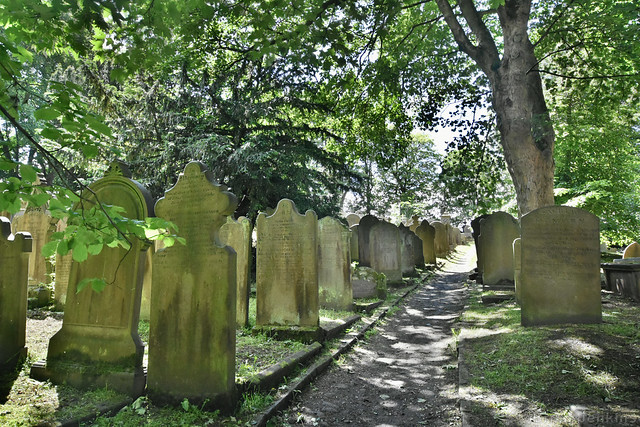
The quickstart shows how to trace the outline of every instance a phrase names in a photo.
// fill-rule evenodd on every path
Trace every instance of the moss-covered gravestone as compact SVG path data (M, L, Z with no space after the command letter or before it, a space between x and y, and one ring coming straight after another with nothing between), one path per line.
M318 278L317 241L318 220L314 211L309 210L303 215L299 214L293 202L288 199L281 199L272 215L260 213L257 219L256 283L257 289L257 312L256 325L260 328L275 330L279 328L285 330L294 327L298 330L306 329L311 335L319 328L319 315L318 311L319 301Z
M359 225L357 224L350 227L351 235L351 241L350 245L351 249L350 251L351 255L351 261L359 261L359 234L358 228L359 230Z
M515 297L518 304L520 303L521 295L520 297L522 287L521 280L521 267L522 263L521 256L521 238L516 238L513 242L513 255L514 275Z
M436 264L435 245L435 228L429 224L428 220L423 220L421 224L416 228L415 232L422 242L422 249L424 261L425 264L429 264L431 265Z
M236 277L237 281L236 316L236 324L240 327L248 326L249 312L250 280L250 274L252 261L251 242L252 227L249 219L245 217L241 217L236 220L229 216L226 223L220 228L220 236L221 242L233 248L237 254L237 268Z
M99 255L91 256L83 263L73 262L71 268L62 329L50 339L46 363L38 362L32 366L31 377L41 380L48 379L57 384L65 383L80 388L106 387L135 396L142 393L145 383L142 365L144 346L138 334L138 327L142 281L147 243L136 239L130 239L132 244L130 249L104 247ZM95 207L95 196L104 204L121 206L124 210L123 215L129 218L143 220L152 213L151 197L149 192L137 182L130 179L130 174L125 164L114 162L104 177L90 185L92 192L86 191L83 196L85 200L77 209ZM77 283L86 278L103 278L108 284L101 292L96 292L89 285L77 293Z
M50 274L52 269L50 260L42 256L42 248L48 241L50 236L55 230L55 221L43 208L33 208L29 207L24 213L18 214L12 219L12 230L14 234L21 232L26 232L30 234L32 238L32 250L29 259L29 291L31 293L41 286L51 282L51 278Z
M371 267L379 273L383 273L387 278L388 285L398 285L402 284L401 237L397 226L385 221L380 221L371 228L369 240L371 263Z
M449 244L448 239L447 226L441 222L435 221L430 224L434 229L434 248L436 257L444 258L448 255L449 251Z
M414 239L415 235L409 228L402 224L401 223L398 227L401 244L401 260L402 274L405 276L412 276L416 274L416 269L417 261L416 254L417 248L415 247L416 243Z
M31 236L27 233L11 234L11 222L5 217L0 217L0 374L9 372L14 370L21 359L26 357L27 350L25 346L28 270L29 255L32 249L32 243Z
M194 162L188 164L176 183L155 205L156 215L177 224L179 235L186 239L186 245L178 244L158 250L153 259L153 282L151 298L148 379L148 394L157 402L179 402L186 398L200 405L208 400L209 405L227 411L233 408L235 392L236 255L233 249L220 243L218 231L238 205L236 197L211 180L202 164Z
M478 271L477 280L480 284L482 280L482 272L484 257L479 242L479 237L481 233L481 221L490 215L485 214L475 218L471 221L472 235L474 242L476 250L477 260L477 273Z
M481 233L478 240L483 256L482 281L484 289L503 290L514 290L513 242L516 238L520 237L520 227L517 220L512 216L505 212L495 212L485 218L481 221Z
M521 255L522 263L521 278L522 288L520 293L522 322L522 326L570 323L599 323L602 319L601 298L599 236L599 219L594 215L582 209L563 206L549 206L534 210L521 218Z
M372 215L366 215L361 218L360 222L358 225L358 231L359 235L358 239L359 253L359 265L365 267L371 267L371 260L369 238L370 240L370 231L373 226L381 220Z
M321 307L337 310L351 310L353 301L351 279L350 244L351 232L346 226L336 219L329 217L325 217L318 221L318 269L319 303Z

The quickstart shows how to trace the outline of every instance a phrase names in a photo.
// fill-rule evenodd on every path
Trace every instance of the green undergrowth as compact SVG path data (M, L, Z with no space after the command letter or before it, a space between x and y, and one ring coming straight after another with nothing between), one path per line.
M603 294L603 323L591 325L561 325L538 327L521 327L520 322L520 309L514 300L485 306L481 303L482 292L475 284L470 291L469 305L461 317L464 339L464 360L470 376L470 385L479 393L501 396L510 396L522 406L522 402L550 416L561 417L566 414L569 406L576 404L600 406L609 404L627 408L640 400L640 389L637 382L640 375L640 308L638 304L610 294ZM500 412L500 405L483 409ZM474 405L478 408L482 399L476 399Z

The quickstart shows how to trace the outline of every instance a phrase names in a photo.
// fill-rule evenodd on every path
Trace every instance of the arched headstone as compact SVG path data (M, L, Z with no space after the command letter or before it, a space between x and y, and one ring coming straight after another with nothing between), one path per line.
M520 237L520 227L517 220L512 216L505 212L496 212L481 220L481 233L478 240L483 256L482 280L484 289L509 290L514 290L513 242L516 238Z
M318 269L319 303L321 307L337 310L351 310L353 301L351 281L351 264L350 260L351 232L346 226L336 219L329 217L325 217L318 221Z
M371 266L376 272L386 274L388 285L398 285L402 283L401 241L399 229L395 225L385 221L380 221L371 228L369 241L371 261Z
M632 243L626 247L623 253L623 259L630 258L636 258L640 257L640 244L637 243L639 242L634 242Z
M435 237L435 228L428 223L430 222L423 220L419 227L416 228L416 232L417 236L421 239L422 243L423 256L425 264L429 264L431 265L436 264L435 245L434 241Z
M381 220L372 215L366 215L361 218L360 222L358 225L358 231L359 235L358 239L359 251L359 265L362 266L371 267L370 245L369 243L370 235L370 231L373 226Z

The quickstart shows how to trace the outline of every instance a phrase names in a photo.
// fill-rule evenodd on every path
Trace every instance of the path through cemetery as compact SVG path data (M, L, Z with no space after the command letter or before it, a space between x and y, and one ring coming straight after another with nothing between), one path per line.
M453 324L463 309L465 290L463 284L472 268L475 254L474 246L458 246L457 250L433 279L408 298L385 324L379 326L376 334L332 367L311 385L280 419L285 422L324 426L351 425L373 426L462 425L457 405L457 361L452 330Z

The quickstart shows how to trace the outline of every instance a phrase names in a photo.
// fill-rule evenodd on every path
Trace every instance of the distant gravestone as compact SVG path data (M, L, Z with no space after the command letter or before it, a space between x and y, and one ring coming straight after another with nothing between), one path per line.
M429 264L431 265L436 264L435 245L435 228L428 223L430 222L423 220L419 227L416 228L416 234L422 242L422 246L424 262L425 264Z
M299 214L293 202L288 199L281 199L273 215L259 214L257 220L256 280L257 292L257 310L256 325L260 327L297 327L317 329L319 325L318 298L317 217L314 211L309 210L303 215Z
M370 231L373 226L381 220L372 215L365 215L360 221L358 225L358 235L359 257L359 265L362 266L371 267L370 245L369 242L370 235Z
M401 224L397 227L399 232L401 244L401 260L402 276L412 276L416 274L415 268L417 264L416 259L416 250L414 237L415 235L409 228Z
M361 216L352 213L347 215L346 219L348 223L349 227L359 224L361 218L359 217Z
M350 251L351 255L351 261L359 261L359 225L354 225L350 227L351 235Z
M32 241L29 233L18 233L12 236L11 229L11 224L8 218L0 216L0 374L13 372L17 365L27 354L26 341L27 291L29 254L32 249Z
M478 240L483 256L482 280L484 289L494 289L499 290L503 289L510 290L514 290L513 242L516 238L520 237L520 227L517 220L512 216L505 212L496 212L481 220L481 233Z
M218 231L237 206L237 198L212 181L203 164L191 161L180 175L176 184L155 205L157 216L176 223L180 235L186 239L186 245L177 244L158 250L153 259L153 284L152 288L148 374L148 393L156 401L180 402L185 398L200 405L207 401L210 406L227 410L233 407L235 385L236 255L233 249L220 243Z
M415 266L421 269L425 268L424 254L423 249L423 244L421 239L412 231L411 238L413 241L414 258Z
M436 257L444 258L448 255L449 251L449 246L447 229L446 225L438 221L435 221L430 224L435 229L434 238L434 248Z
M640 246L637 242L633 242L625 248L622 258L624 259L629 258L635 258L640 257Z
M51 278L49 274L52 270L50 260L42 256L42 248L48 241L51 234L55 229L55 220L46 212L40 208L28 208L23 214L14 216L12 223L12 229L14 234L20 232L28 232L32 237L32 249L29 259L29 288L34 289L40 286L51 282Z
M376 272L385 274L388 285L397 285L402 283L401 239L399 230L395 225L385 221L380 221L371 228L369 240L371 262L371 266Z
M474 243L476 250L477 260L478 282L481 282L482 278L482 269L483 265L484 257L481 250L478 239L481 232L481 221L490 215L486 214L474 218L471 222L472 231L472 235Z
M513 255L514 275L515 297L518 304L520 303L521 296L520 298L522 284L521 283L521 238L516 238L513 242Z
M243 216L235 220L231 217L227 217L227 223L220 228L220 238L223 243L233 248L237 254L237 267L236 278L237 282L236 317L236 325L239 327L244 327L248 325L249 317L250 276L252 260L251 245L251 238L252 228L250 220Z
M522 287L521 294L521 304L522 326L569 323L599 323L602 319L601 301L599 237L599 219L594 215L582 209L563 206L549 206L534 210L521 218L522 239L521 244L522 267L521 276Z
M351 280L352 286L353 298L375 298L383 300L387 298L387 281L385 275L377 272L369 267L356 267L352 272Z
M415 232L418 227L420 226L421 222L419 218L419 216L415 215L411 217L411 220L409 224L409 229L414 232Z
M326 217L318 221L318 269L319 303L321 307L337 310L351 310L353 301L351 281L350 241L352 232L338 220L330 217Z
M100 254L90 257L82 263L72 262L62 329L50 339L46 363L38 362L32 366L31 377L41 380L48 379L57 384L65 383L80 388L108 387L133 396L141 395L145 384L142 362L144 347L138 334L138 327L142 281L147 244L137 239L131 239L131 249L105 247ZM143 221L151 212L151 194L138 183L130 179L130 173L126 165L114 161L103 178L90 185L91 192L84 192L84 202L77 209L95 206L96 197L104 204L122 206L127 217ZM108 283L104 290L96 292L89 285L77 293L77 284L84 278L103 278Z

